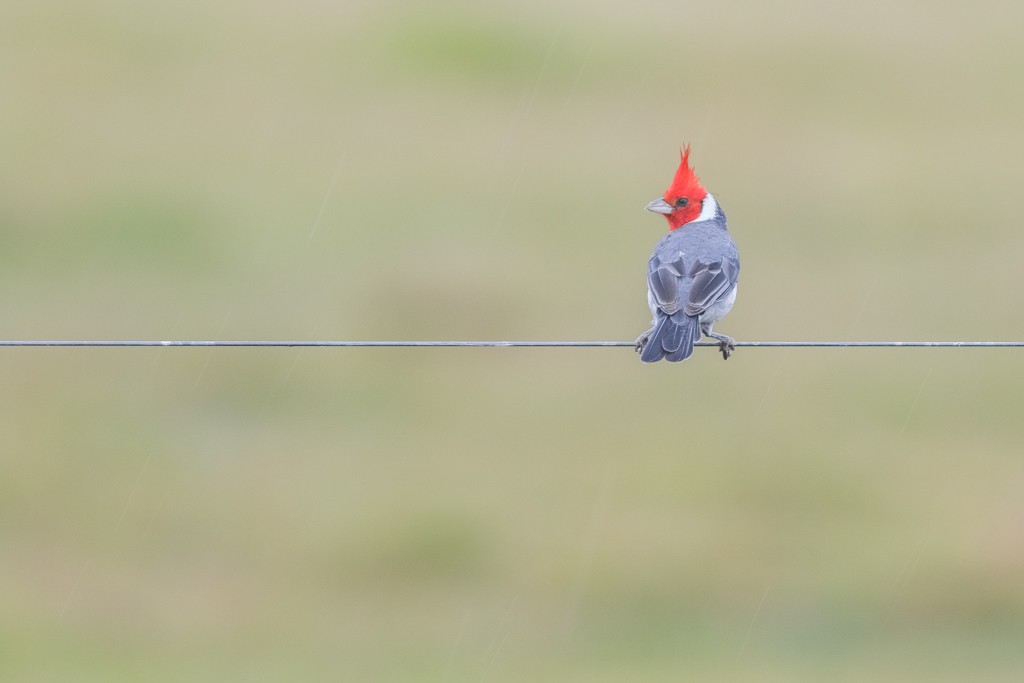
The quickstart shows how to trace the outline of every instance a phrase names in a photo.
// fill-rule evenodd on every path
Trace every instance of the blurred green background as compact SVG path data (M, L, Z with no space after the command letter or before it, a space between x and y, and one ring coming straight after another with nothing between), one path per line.
M1020 681L1024 675L1024 479L1021 354L1014 350L742 349L726 364L709 348L682 365L643 366L629 349L5 349L0 357L0 676L2 681L218 680L653 681ZM632 339L647 327L644 268L665 221L641 210L669 184L681 143L692 143L695 167L725 209L744 261L739 303L720 329L741 339L1022 339L1020 186L1024 175L1024 6L1014 2L719 3L197 2L6 2L0 8L0 338L285 339Z

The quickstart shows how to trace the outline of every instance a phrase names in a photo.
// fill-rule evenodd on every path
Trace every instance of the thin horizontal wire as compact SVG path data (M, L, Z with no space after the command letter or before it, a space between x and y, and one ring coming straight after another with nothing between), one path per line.
M636 342L628 341L388 341L363 341L295 340L291 341L255 340L0 340L0 347L578 347L634 347ZM735 347L987 347L1024 347L1024 341L735 341ZM718 342L704 341L695 345L704 347L719 347Z

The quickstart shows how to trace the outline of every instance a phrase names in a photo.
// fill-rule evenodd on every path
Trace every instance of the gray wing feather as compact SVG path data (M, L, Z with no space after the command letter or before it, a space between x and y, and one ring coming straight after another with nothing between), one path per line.
M701 314L722 297L734 286L737 280L739 270L738 263L732 258L727 258L722 261L710 263L696 262L690 274L693 279L684 309L687 315L697 316Z
M668 314L674 313L678 308L677 300L678 294L679 276L670 265L665 264L657 267L650 272L648 280L650 289L658 306Z

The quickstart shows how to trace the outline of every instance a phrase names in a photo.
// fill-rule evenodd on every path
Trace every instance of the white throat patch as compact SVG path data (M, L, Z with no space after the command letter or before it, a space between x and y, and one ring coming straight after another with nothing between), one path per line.
M708 220L712 219L718 213L718 206L717 202L711 193L708 193L705 198L702 205L702 209L699 215L693 222Z

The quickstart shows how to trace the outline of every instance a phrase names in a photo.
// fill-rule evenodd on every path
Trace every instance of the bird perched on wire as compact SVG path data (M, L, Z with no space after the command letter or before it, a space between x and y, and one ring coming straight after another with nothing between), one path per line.
M713 332L712 325L729 312L735 302L740 265L738 251L727 230L726 218L713 195L707 192L689 164L690 149L688 145L681 153L681 161L672 183L663 196L648 203L645 209L664 215L669 225L669 233L656 246L648 266L648 303L653 316L653 327L637 338L635 347L643 362L653 362L663 359L674 362L688 359L702 334L717 340L724 359L728 359L735 348L735 342L731 337Z

